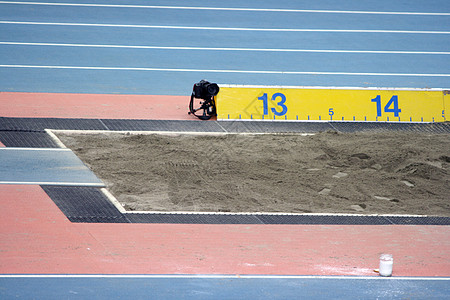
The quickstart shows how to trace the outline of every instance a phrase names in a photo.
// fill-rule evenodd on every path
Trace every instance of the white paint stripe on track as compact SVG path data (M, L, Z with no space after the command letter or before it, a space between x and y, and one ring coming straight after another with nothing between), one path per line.
M440 12L405 12L383 11L362 11L340 10L319 10L297 9L267 8L249 8L227 7L202 7L180 6L143 5L137 5L101 4L92 4L70 3L59 3L37 2L7 1L0 1L0 4L34 5L51 6L66 6L89 7L125 8L131 8L164 9L193 10L202 10L225 11L240 11L263 12L278 12L301 13L311 13L344 14L368 14L391 15L413 15L436 16L449 16L450 13Z
M59 151L72 152L70 149L66 148L34 148L16 147L2 147L1 146L0 151L6 151L11 150L15 151L19 150L28 151Z
M174 72L190 72L213 73L234 73L257 74L274 74L297 75L327 75L350 76L389 76L412 77L450 77L450 74L408 73L387 73L353 72L323 72L301 71L283 71L249 70L244 70L198 69L167 68L150 68L128 67L110 67L80 66L54 66L32 65L0 65L0 68L24 68L47 69L66 69L89 70L104 70L127 71L151 71Z
M266 52L289 52L312 53L343 53L366 54L408 54L431 55L450 55L450 52L428 51L400 51L378 50L338 50L316 49L291 49L269 48L244 48L222 47L190 47L168 46L153 46L131 45L120 45L98 44L83 44L61 43L46 43L24 42L0 42L0 45L16 45L31 46L78 47L107 48L145 49L170 50L195 50L218 51L243 51Z
M334 276L320 275L315 276L311 275L194 275L180 275L176 274L170 275L171 274L163 275L147 275L143 274L129 275L122 275L114 274L116 275L102 274L0 274L0 278L137 278L145 278L152 279L150 278L169 279L183 278L196 279L242 279L322 279L345 280L400 280L423 281L449 281L450 277L395 277L367 276L346 276L338 275Z
M119 212L123 214L127 212L125 209L115 197L114 195L109 192L106 188L102 188L101 190L102 192L107 198L116 208Z
M214 215L237 216L257 215L284 216L315 216L338 217L398 217L421 218L428 218L428 215L412 215L404 214L406 215L396 214L352 214L338 213L334 214L328 213L294 213L272 212L213 212L191 211L126 211L123 213L130 214L145 214L150 215L154 214L177 215Z
M273 132L228 132L224 130L219 132L215 131L210 132L190 131L125 131L103 130L54 130L50 130L57 133L80 134L110 134L133 135L159 135L172 136L187 135L210 136L240 135L246 136L250 136L255 135L255 136L266 135L273 135ZM277 133L277 135L290 135L307 136L316 135L312 133L288 132L290 133ZM243 119L239 121L245 122L249 120ZM289 122L293 120L283 120ZM304 120L299 120L300 123ZM314 121L307 121L310 122L316 122ZM258 119L253 121L259 121ZM228 121L229 119L225 119Z
M17 185L48 185L69 186L79 186L100 187L105 187L105 185L100 183L93 183L73 182L33 182L13 181L0 181L0 184Z
M45 129L45 131L58 146L59 148L64 149L68 149L57 136L53 133L51 129Z
M418 88L396 87L367 87L345 86L298 86L276 85L255 85L233 84L226 84L218 83L220 87L235 88L260 88L264 89L271 88L296 89L308 89L343 90L351 89L354 90L392 90L399 91L397 90L416 91L443 91L447 89L439 88ZM252 121L257 121L260 119L255 119ZM269 118L263 121L269 121ZM240 121L244 121L247 119L243 119ZM383 122L382 120L377 122ZM310 121L304 120L306 122ZM317 122L316 120L312 122Z
M87 23L72 23L50 22L40 22L18 21L0 21L0 24L34 25L64 26L78 26L101 27L111 27L134 28L166 29L198 30L211 30L234 31L256 31L279 32L322 32L345 33L386 33L393 34L391 33L410 34L450 34L450 31L425 31L403 30L376 30L354 29L319 29L297 28L253 28L231 27L215 27L193 26L179 26L157 25L144 25L122 24L109 24Z

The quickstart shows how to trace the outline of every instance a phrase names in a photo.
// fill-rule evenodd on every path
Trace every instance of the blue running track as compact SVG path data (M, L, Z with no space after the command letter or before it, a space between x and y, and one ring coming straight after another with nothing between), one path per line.
M280 276L244 276L240 277L232 276L144 276L101 276L66 276L62 275L50 276L41 275L28 277L19 275L11 277L0 277L0 294L3 299L23 299L33 294L33 299L49 299L49 294L54 299L202 299L320 299L343 299L347 300L360 299L446 299L450 293L448 279L438 278L433 279L395 278L342 277Z
M188 1L124 1L114 2L115 6L108 1L53 1L56 5L36 5L0 2L0 91L35 92L148 94L187 95L193 82L203 78L220 83L237 84L322 86L450 88L450 1L411 1L400 3L385 0L357 2L353 1L302 1L301 5L288 1ZM197 9L185 9L187 5ZM64 2L77 4L67 6ZM89 2L92 6L81 6Z

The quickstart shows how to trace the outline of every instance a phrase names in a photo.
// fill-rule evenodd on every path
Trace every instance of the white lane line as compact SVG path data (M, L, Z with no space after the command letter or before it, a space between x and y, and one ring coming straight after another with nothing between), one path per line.
M0 151L22 151L47 151L72 152L70 149L66 148L34 148L16 147L2 147L1 146Z
M0 24L34 25L64 26L78 26L101 27L135 28L165 29L201 30L211 30L234 31L254 31L277 32L321 32L344 33L386 33L393 34L391 33L410 34L450 34L450 31L425 31L403 30L381 30L347 29L324 29L290 28L254 28L232 27L215 27L193 26L178 26L156 25L144 25L122 24L109 24L87 23L72 23L50 22L40 22L18 21L0 21Z
M36 182L12 181L0 181L0 184L15 185L48 185L69 186L78 186L99 187L105 187L105 185L100 183L94 183L74 182L48 182L44 181L40 182L36 181Z
M104 130L58 130L52 129L51 131L58 133L81 134L105 134L138 135L160 135L171 136L188 135L211 136L239 135L247 136L256 135L254 136L265 135L272 135L275 133L265 132L236 132L216 131L208 132L186 131L126 131ZM290 133L277 133L277 135L290 135L307 136L316 135L312 133L288 132ZM246 119L242 119L243 122L250 121ZM302 121L304 122L315 122L317 121ZM282 120L289 122L294 120ZM263 121L270 121L268 120L260 120ZM415 122L418 123L425 123L423 122ZM256 121L261 121L259 120L253 120ZM302 122L300 119L299 122ZM439 90L442 91L442 89Z
M292 71L276 71L254 70L230 70L216 69L218 70L210 69L193 69L171 68L156 68L122 67L101 67L85 66L87 67L79 66L60 66L26 65L0 65L0 68L29 68L52 69L66 69L89 70L106 70L129 71L152 71L175 72L190 72L213 73L234 73L257 74L274 74L297 75L331 75L354 76L395 76L418 77L450 77L450 74L409 73L387 73L353 72L314 72Z
M108 4L91 4L69 3L58 3L36 2L8 1L0 1L0 4L34 5L55 6L66 6L89 7L98 7L121 8L131 8L164 9L193 10L202 10L225 11L240 11L263 12L280 12L303 13L320 13L343 14L369 14L392 15L413 15L436 16L449 16L450 13L440 12L406 12L384 11L362 11L340 10L319 10L297 9L262 8L248 8L226 7L203 7L181 6L172 6L150 5L130 5Z
M62 43L46 43L24 42L0 42L0 45L13 45L36 46L72 47L81 47L104 48L115 48L138 49L176 50L194 50L217 51L243 51L266 52L288 52L311 53L344 53L367 54L408 54L431 55L450 55L450 52L436 51L402 51L380 50L338 50L316 49L293 49L271 48L245 48L223 47L209 47L165 46L153 46L131 45L121 45L99 44L84 44Z
M53 133L51 129L45 129L45 131L58 146L59 148L64 149L68 149L57 136Z
M413 91L443 91L447 89L439 88L417 88L395 87L367 87L345 86L299 86L277 85L278 86L270 85L255 85L233 84L226 84L218 83L221 89L222 87L233 88L257 88L266 89L270 88L295 89L316 89L335 90L333 89L342 90L346 90L350 89L355 90L386 90L390 91L392 90L396 91L400 90ZM268 120L262 120L256 119L252 121L270 121ZM241 121L246 121L246 119L242 119ZM304 122L309 122L308 120ZM351 120L347 122L352 122Z
M170 279L179 278L202 279L282 279L321 279L344 280L399 280L422 281L449 281L450 277L404 277L406 276L398 277L364 276L320 275L315 276L313 275L181 275L177 274L169 275L147 275L143 274L129 275L90 274L0 274L0 278L146 278L150 279L153 278L165 278Z
M102 192L107 198L119 211L119 212L123 214L128 212L125 209L116 198L114 195L109 192L106 188L102 188L101 190Z
M428 218L428 215L415 215L387 214L352 214L338 213L334 214L328 213L293 213L271 212L211 212L189 211L126 211L123 213L130 214L145 214L150 215L154 214L177 215L215 215L238 216L256 215L285 216L314 216L337 217L398 217L421 218Z

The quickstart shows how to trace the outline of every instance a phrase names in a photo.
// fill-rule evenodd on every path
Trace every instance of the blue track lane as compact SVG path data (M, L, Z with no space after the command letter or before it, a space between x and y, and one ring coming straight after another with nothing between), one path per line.
M171 50L126 49L126 56L123 49L58 47L34 46L7 46L0 47L5 51L0 52L3 63L12 65L17 64L34 65L38 60L40 65L54 65L71 66L75 65L84 66L94 66L128 68L165 68L176 69L180 67L190 69L241 70L244 65L246 70L255 70L295 72L299 70L317 72L364 72L387 73L432 73L442 74L449 70L450 55L426 55L419 57L414 54L363 54L335 53L331 54L315 53L297 53L237 51ZM416 61L412 66L411 61ZM341 62L348 60L345 64ZM197 63L201 61L201 66ZM230 69L230 65L235 67Z
M203 78L220 83L243 84L325 86L450 88L450 15L352 14L344 13L171 9L134 7L93 7L5 4L0 1L0 21L51 23L47 24L20 24L0 23L0 91L91 93L154 94L189 95L191 84ZM332 1L302 1L301 5L286 1L228 1L224 3L220 1L189 1L152 1L151 5L248 8L305 9L395 12L450 13L450 4L446 1L395 3L388 1L343 1L338 4ZM227 28L293 29L438 31L448 33L354 32L308 32L193 29L80 26L80 24L93 24ZM134 49L129 46L172 47L204 47L217 49ZM340 53L333 50L354 51L411 51L419 53ZM147 1L117 1L113 4L134 5L150 5ZM75 3L112 4L107 1L53 1L57 3ZM306 74L287 74L282 72L306 72ZM279 49L297 50L297 52L283 52ZM54 23L71 23L69 27ZM46 68L30 68L34 66L43 66ZM93 69L98 67L112 70ZM240 48L234 50L222 48ZM54 69L61 66L66 69Z
M286 12L246 11L194 10L173 10L154 8L129 8L46 6L12 5L4 4L1 16L3 20L10 20L10 16L14 16L13 20L18 21L81 23L124 24L143 25L168 25L253 28L298 28L321 29L369 29L374 30L378 29L385 30L442 30L448 27L448 16L394 15L374 15L358 14ZM259 4L255 3L253 7L257 8Z
M360 34L340 32L339 33L321 32L270 32L246 31L228 31L212 32L208 30L162 29L126 28L86 27L74 26L23 25L0 24L0 41L19 42L51 43L96 44L134 46L156 46L217 47L227 48L234 47L246 48L311 49L334 50L356 50L427 51L450 51L450 35L430 34L422 34L374 33Z
M60 185L83 186L91 186L102 187L105 185L95 175L91 170L86 167L83 163L73 152L68 149L47 149L17 148L5 147L0 149L0 177L0 184L35 184Z
M219 277L215 278L188 276L183 278L145 277L85 277L48 278L44 276L35 278L22 277L0 278L0 296L4 299L50 299L114 299L258 299L401 299L448 299L450 292L448 280L430 279L426 280L408 279L368 279L339 277L335 278L286 278L256 278Z

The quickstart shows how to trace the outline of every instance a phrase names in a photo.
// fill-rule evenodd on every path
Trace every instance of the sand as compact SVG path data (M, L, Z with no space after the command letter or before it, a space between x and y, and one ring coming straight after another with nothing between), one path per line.
M104 181L108 189L127 210L144 211L256 212L318 213L399 214L410 214L450 216L450 178L449 174L450 158L450 134L388 133L361 133L351 134L332 132L325 132L307 136L295 134L198 136L190 135L136 135L127 133L85 134L59 132L58 136L66 146L72 149L98 177Z

